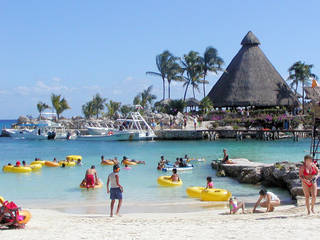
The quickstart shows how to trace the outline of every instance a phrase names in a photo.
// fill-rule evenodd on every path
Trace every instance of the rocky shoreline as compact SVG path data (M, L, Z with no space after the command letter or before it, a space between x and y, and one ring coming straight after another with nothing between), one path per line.
M301 182L299 178L299 169L302 163L280 162L273 164L266 164L262 163L252 162L246 159L231 159L236 164L221 164L221 162L215 159L211 164L212 168L217 170L217 175L229 177L237 179L240 183L255 184L259 184L265 187L278 187L286 189L289 191L293 199L296 199L297 196L303 196L303 191L301 186ZM318 191L318 195L320 196L320 192ZM320 190L319 186L317 189Z

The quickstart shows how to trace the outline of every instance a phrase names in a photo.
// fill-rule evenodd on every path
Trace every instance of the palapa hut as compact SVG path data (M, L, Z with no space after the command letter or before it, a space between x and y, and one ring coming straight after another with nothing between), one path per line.
M186 104L186 107L189 107L190 111L193 110L197 110L195 109L199 108L200 104L200 101L195 98L189 98L185 100Z
M260 43L256 36L251 31L250 30L241 42L242 47L235 57L232 60L226 70L211 90L208 95L213 103L214 107L247 107L249 106L262 107L285 106L292 107L298 104L298 100L287 84L267 58L259 47Z

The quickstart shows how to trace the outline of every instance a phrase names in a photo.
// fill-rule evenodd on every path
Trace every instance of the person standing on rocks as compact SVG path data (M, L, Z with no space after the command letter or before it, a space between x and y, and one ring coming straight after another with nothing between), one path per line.
M304 194L305 198L306 207L307 209L308 215L310 215L310 195L312 196L311 207L311 212L314 213L314 206L316 201L317 191L317 179L319 172L318 168L317 167L313 162L312 156L308 155L307 154L304 158L304 162L299 171L299 177L301 181Z

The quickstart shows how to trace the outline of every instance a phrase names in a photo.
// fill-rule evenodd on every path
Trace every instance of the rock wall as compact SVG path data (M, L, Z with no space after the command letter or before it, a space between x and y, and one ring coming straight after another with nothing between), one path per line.
M201 139L203 138L202 133L201 131L185 130L157 130L159 131L155 131L155 133L157 136L157 140L196 140Z
M232 159L236 164L223 164L219 161L212 161L212 168L219 170L223 170L226 176L231 177L237 179L241 183L256 184L260 184L267 187L279 187L287 189L290 193L293 198L296 198L296 196L303 196L303 191L301 186L301 182L299 178L299 170L301 163L280 162L273 164L255 163L245 159ZM317 195L320 195L319 190Z

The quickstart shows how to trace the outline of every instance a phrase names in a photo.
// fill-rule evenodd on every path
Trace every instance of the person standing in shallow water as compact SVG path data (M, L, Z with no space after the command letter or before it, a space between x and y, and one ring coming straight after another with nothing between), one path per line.
M313 162L312 156L308 155L307 154L304 158L304 162L299 171L299 177L301 181L304 194L305 198L306 208L309 216L310 212L310 194L312 198L311 207L311 212L314 213L314 206L316 201L317 191L317 180L319 172L318 168L317 167Z
M121 209L122 200L122 196L123 188L120 184L119 181L119 177L118 172L119 174L120 169L119 165L114 165L113 168L113 172L110 174L109 174L107 182L107 191L108 195L110 193L111 204L110 207L110 217L113 217L113 210L115 202L115 200L118 200L118 204L116 212L116 215L119 215L120 207ZM109 187L109 183L110 185L110 190Z

